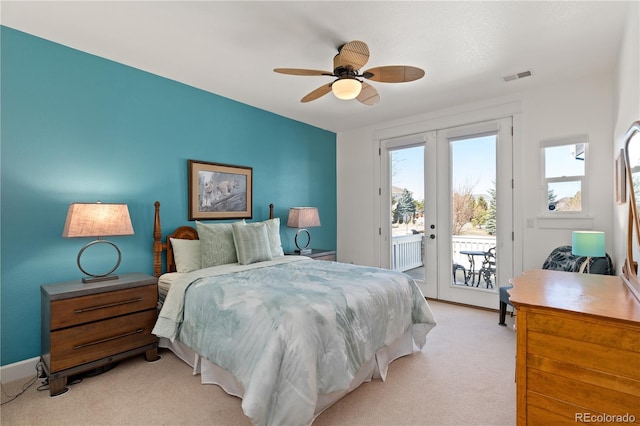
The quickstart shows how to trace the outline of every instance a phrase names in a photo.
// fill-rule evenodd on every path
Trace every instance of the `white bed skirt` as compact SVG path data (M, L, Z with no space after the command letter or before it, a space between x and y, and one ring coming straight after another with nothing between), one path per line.
M355 389L363 383L370 381L374 378L385 380L389 364L398 358L413 353L414 345L410 328L393 343L377 352L375 358L366 363L359 369L347 390L319 395L314 414L314 419L320 414L344 396ZM201 374L201 384L214 384L219 386L227 393L242 398L244 393L243 387L230 372L205 359L181 342L177 341L173 342L165 338L160 338L159 347L170 349L177 356L192 367L194 375Z

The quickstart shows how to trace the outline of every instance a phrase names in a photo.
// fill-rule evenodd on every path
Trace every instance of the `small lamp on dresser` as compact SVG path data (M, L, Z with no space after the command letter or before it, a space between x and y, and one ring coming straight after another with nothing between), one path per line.
M309 231L305 228L314 227L320 227L320 222L318 210L316 207L291 207L289 213L287 227L298 228L295 237L296 252L302 255L309 254L313 251L309 248L311 239ZM307 233L307 244L301 247L299 240L300 233Z
M605 246L605 233L596 231L573 231L572 236L572 254L578 256L586 256L587 258L580 268L579 272L584 273L590 273L590 269L591 257L602 257L606 255Z
M62 236L66 238L97 237L97 239L85 245L77 255L77 265L86 276L81 280L85 283L117 279L119 277L113 274L119 266L121 261L121 253L119 248L112 242L100 238L108 236L120 236L133 235L134 233L127 205L96 202L97 203L72 203L69 207ZM117 253L117 261L114 267L109 272L102 274L93 274L86 271L81 264L81 257L85 250L96 244L107 244L113 246Z

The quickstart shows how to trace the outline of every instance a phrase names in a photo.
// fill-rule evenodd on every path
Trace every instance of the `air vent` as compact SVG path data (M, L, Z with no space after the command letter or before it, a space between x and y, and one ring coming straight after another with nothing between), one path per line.
M502 79L506 82L508 82L527 77L532 76L533 74L531 70L528 70L520 72L514 74L503 76L502 75Z

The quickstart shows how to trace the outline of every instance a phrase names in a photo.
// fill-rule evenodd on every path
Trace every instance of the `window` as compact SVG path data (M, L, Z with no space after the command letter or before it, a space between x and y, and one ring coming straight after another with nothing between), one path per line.
M542 141L543 170L543 212L548 215L584 214L586 202L586 168L588 140L588 136L579 136L570 138Z

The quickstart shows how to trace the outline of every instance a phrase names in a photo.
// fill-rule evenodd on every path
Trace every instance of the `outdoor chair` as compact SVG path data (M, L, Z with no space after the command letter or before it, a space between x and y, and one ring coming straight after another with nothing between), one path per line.
M572 246L560 246L552 251L543 264L542 269L572 272L579 272L582 265L588 258L584 256L578 256L572 255ZM592 274L610 275L614 275L614 267L611 258L606 252L604 257L590 257L588 272ZM511 305L507 291L513 286L510 285L499 288L499 325L506 325L505 321L507 305Z
M483 263L478 273L479 274L478 281L482 278L485 282L487 288L493 288L493 282L495 282L496 270L496 247L492 247L485 252Z
M452 267L453 277L453 284L458 284L459 281L456 280L457 271L462 271L463 276L463 280L462 282L466 285L468 285L468 277L466 267L465 269L462 265L455 263L453 263L453 269Z

